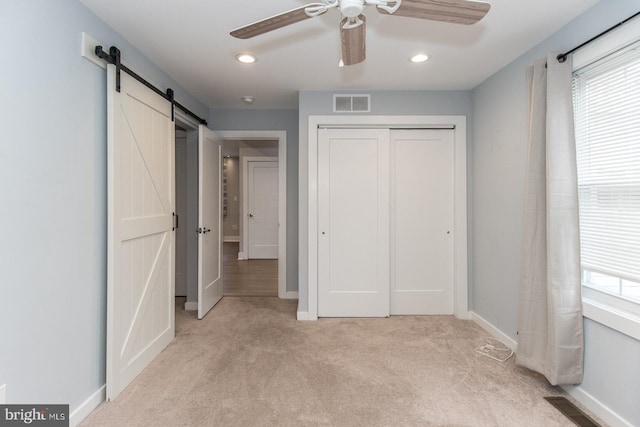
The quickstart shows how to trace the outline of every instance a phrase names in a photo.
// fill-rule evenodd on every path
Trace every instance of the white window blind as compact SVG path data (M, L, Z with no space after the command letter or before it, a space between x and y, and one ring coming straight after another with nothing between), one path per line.
M584 285L627 299L640 302L640 41L576 71L573 82L578 173L581 253Z

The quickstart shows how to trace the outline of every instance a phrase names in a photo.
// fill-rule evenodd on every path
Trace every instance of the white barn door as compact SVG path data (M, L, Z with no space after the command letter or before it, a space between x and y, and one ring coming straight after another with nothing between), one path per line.
M354 130L350 129L320 129L318 144L318 195L319 199L318 226L319 235L318 258L318 315L326 317L385 317L389 315L389 131L385 129Z
M202 319L207 313L223 297L223 274L222 187L222 139L212 131L203 125L199 125L199 225L198 276L198 318Z
M121 72L121 92L115 90L115 66L108 65L107 87L108 111L108 260L107 283L107 373L106 392L108 401L113 399L174 339L174 278L175 248L173 224L175 182L174 137L174 126L171 115L171 104L126 74Z
M449 315L454 313L454 275L453 271L454 247L454 145L453 130L391 130L392 175L391 204L391 253L390 314L395 315Z

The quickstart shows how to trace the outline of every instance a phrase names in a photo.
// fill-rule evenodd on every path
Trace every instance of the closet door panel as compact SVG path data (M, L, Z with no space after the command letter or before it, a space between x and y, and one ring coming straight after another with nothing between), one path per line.
M319 268L318 315L322 317L384 317L389 316L389 130L321 129L319 133L318 171L319 215Z
M453 269L454 171L454 143L452 130L404 130L391 132L392 171L391 200L391 276L390 314L453 314Z

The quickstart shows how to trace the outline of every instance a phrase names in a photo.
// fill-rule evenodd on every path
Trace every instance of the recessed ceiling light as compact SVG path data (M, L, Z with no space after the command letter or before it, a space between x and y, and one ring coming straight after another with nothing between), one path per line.
M427 61L429 58L429 56L425 54L417 54L410 58L410 61L414 63L421 63Z
M254 63L257 61L256 57L250 54L239 54L235 56L237 57L236 58L239 62L247 64Z

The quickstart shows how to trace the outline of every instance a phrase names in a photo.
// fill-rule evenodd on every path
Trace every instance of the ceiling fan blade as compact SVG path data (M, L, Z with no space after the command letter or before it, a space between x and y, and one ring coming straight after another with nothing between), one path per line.
M491 6L489 3L466 0L402 0L399 9L392 14L395 16L409 17L469 25L477 22L483 18L488 12ZM389 11L377 8L380 13L389 15Z
M230 32L231 36L241 39L248 39L289 25L295 23L326 13L327 9L316 11L313 16L309 16L305 10L309 7L324 7L325 4L313 3L271 17L234 30Z
M354 28L347 29L343 28L349 18L343 18L340 23L342 51L342 63L345 65L353 65L364 61L366 56L366 45L365 41L366 35L366 19L364 15L359 15L358 17L362 22L362 24Z

